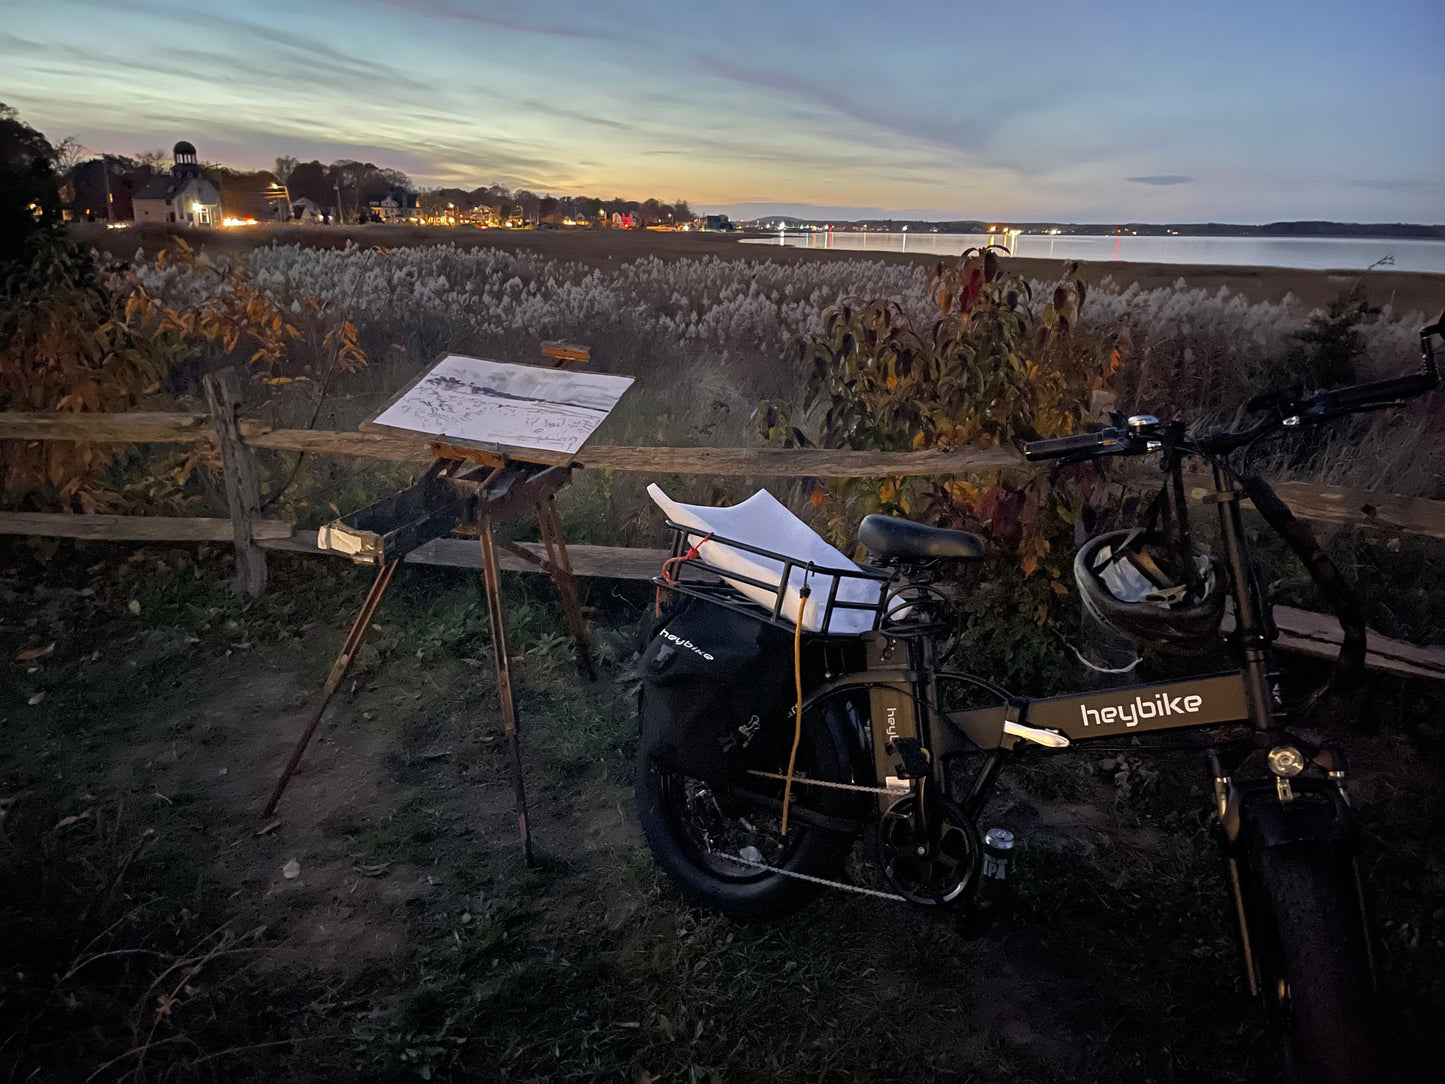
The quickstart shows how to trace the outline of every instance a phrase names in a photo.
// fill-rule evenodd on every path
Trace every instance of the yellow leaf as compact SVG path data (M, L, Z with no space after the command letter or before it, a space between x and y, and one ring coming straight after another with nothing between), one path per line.
M961 504L978 500L979 494L977 487L966 481L958 480L947 484L946 489L951 499L956 503Z

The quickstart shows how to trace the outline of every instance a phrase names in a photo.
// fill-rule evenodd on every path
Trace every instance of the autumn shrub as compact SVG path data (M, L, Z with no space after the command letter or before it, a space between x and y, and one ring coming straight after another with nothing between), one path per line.
M30 239L30 260L0 302L0 410L43 412L123 412L145 406L177 409L177 395L199 393L198 374L228 363L242 366L254 379L254 406L265 407L267 390L290 384L309 385L299 400L313 403L306 425L312 425L335 379L366 365L356 329L339 305L299 291L285 297L257 287L245 264L211 260L179 240L146 265L171 294L151 289L140 270L97 268L92 252L70 243L60 231L45 231ZM175 506L195 500L185 487L195 466L217 467L215 449L204 446L148 464L150 476L123 482L106 477L107 467L127 450L108 443L11 441L6 453L3 491L10 502L98 511L122 507L137 485L148 503Z
M955 264L937 266L929 278L933 322L922 328L894 300L844 301L823 315L821 327L799 341L798 350L807 378L807 390L797 407L764 402L756 415L763 436L774 444L889 451L1018 448L1028 441L1070 434L1090 418L1096 398L1126 356L1127 338L1083 330L1080 317L1089 291L1077 265L1068 265L1061 280L1035 299L1033 286L1009 269L998 252L988 249L966 252ZM873 512L898 514L933 524L977 530L991 540L990 566L963 596L961 636L970 643L971 664L1017 681L1059 674L1063 656L1040 630L1062 619L1070 546L1055 546L1071 537L1077 510L1088 495L1080 472L999 470L956 477L897 477L816 482L812 494L837 542L848 546L861 516Z
M771 443L888 451L1021 447L1026 441L1072 433L1091 413L1093 397L1123 361L1124 339L1084 332L1079 325L1088 287L1072 265L1035 312L1031 284L1006 269L1003 258L991 250L972 250L951 266L939 265L929 279L935 319L922 330L896 301L846 301L824 313L821 328L798 342L808 387L797 410L765 401L756 415L763 434ZM815 490L817 504L831 506L834 533L845 538L861 515L874 511L902 514L933 523L981 528L1030 575L1050 551L1050 538L1069 514L1043 473L1020 479L999 472L967 478L897 477L881 481L843 480Z

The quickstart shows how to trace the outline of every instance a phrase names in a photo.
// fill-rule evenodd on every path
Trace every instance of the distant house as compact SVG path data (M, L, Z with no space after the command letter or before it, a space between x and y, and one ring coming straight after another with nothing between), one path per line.
M292 220L305 224L320 224L326 222L326 215L322 208L314 201L306 197L298 197L291 202Z
M170 174L155 177L133 197L134 216L137 223L154 222L183 224L201 227L218 226L221 219L221 197L215 186L202 175L195 147L187 141L179 141L173 149L174 161Z
M69 181L61 190L63 213L66 221L124 221L134 218L133 197L153 179L154 173L147 167L133 167L125 159L101 157L77 165L72 172Z
M418 194L394 189L390 192L367 197L367 206L372 220L386 223L419 220L421 216Z
M711 231L731 231L734 227L727 215L715 214L710 214L705 216L703 229Z

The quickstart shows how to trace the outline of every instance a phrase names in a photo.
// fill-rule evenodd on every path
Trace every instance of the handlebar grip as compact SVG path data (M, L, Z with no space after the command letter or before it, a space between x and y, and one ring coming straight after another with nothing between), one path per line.
M1431 340L1434 335L1445 335L1445 314L1441 320L1421 330L1420 335L1422 365L1420 371L1404 377L1362 384L1321 392L1299 403L1291 404L1288 412L1306 417L1326 418L1333 415L1388 405L1433 391L1440 386L1440 375Z
M1410 376L1340 388L1322 394L1325 408L1335 410L1352 410L1372 406L1381 406L1426 393L1438 387L1439 380L1437 375L1414 374Z
M1033 441L1025 445L1024 454L1026 461L1033 462L1059 458L1082 453L1099 452L1118 446L1121 434L1116 428L1108 428L1095 432L1078 434L1067 437Z

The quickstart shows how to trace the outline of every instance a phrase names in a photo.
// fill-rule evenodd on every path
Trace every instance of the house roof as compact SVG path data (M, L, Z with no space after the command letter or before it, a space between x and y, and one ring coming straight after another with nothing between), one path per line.
M151 179L142 190L135 194L134 199L156 199L173 198L180 185L176 178L166 175L159 175Z
M394 192L371 194L366 197L368 206L379 208L389 205L401 209L416 209L419 205L419 197L416 193L392 191Z
M160 175L151 179L141 191L134 194L133 199L173 199L189 188L203 185L214 193L215 189L203 177L190 175ZM204 192L199 195L208 203L218 198L218 194L214 197L207 197Z

